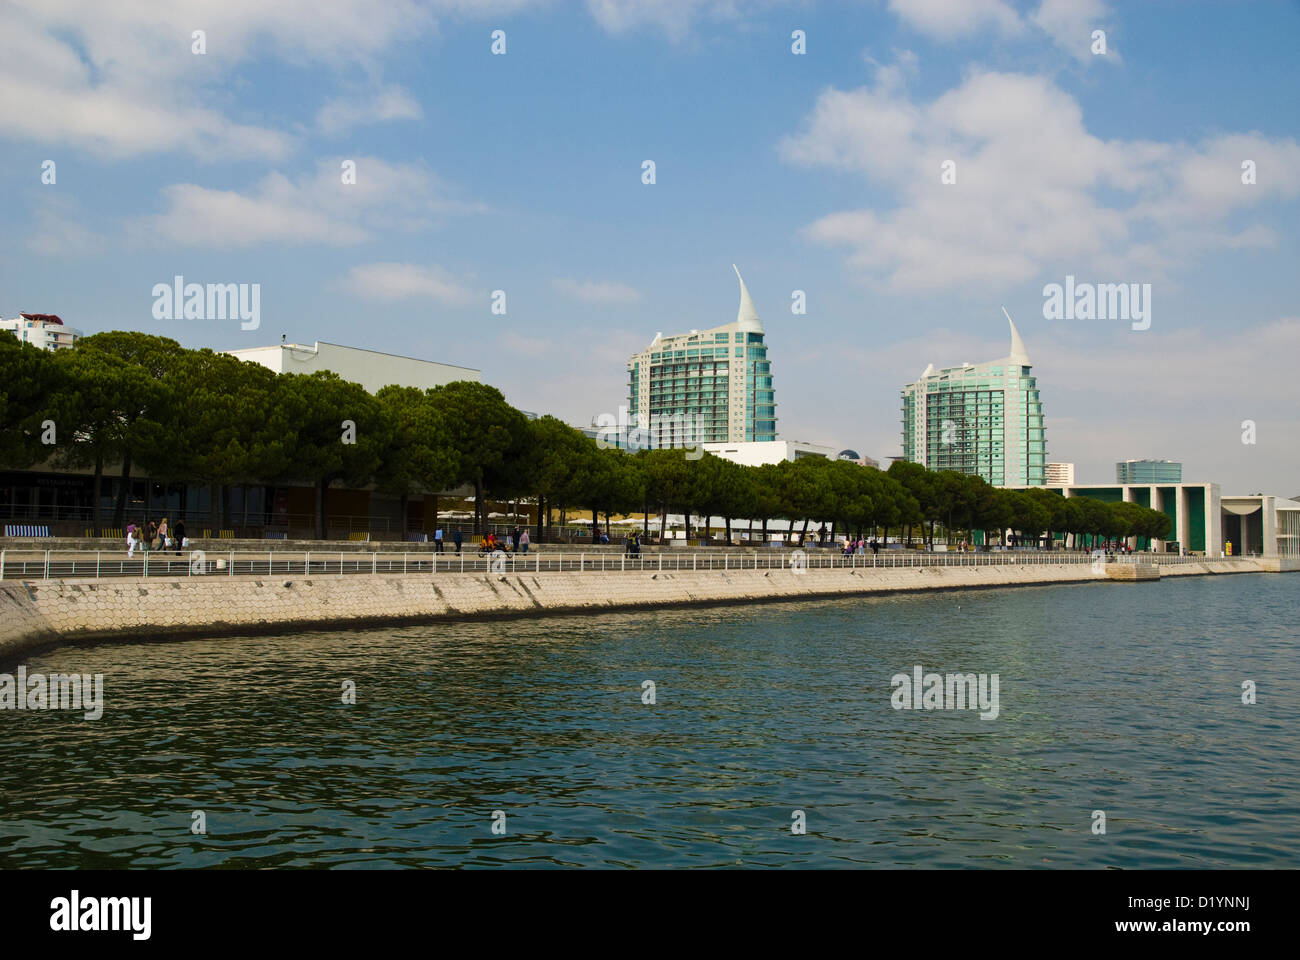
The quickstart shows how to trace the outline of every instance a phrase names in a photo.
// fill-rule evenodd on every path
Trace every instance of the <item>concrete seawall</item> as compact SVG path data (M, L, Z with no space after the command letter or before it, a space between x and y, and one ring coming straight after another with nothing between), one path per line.
M326 577L198 577L115 580L0 581L0 662L8 662L30 649L67 642L201 636L379 625L393 623L694 605L756 603L906 591L1134 580L1134 571L1116 563L1101 574L1088 563L810 570L798 576L789 569L761 570L642 572L555 572L536 574L459 574ZM1264 566L1209 560L1157 568L1165 576L1263 571Z

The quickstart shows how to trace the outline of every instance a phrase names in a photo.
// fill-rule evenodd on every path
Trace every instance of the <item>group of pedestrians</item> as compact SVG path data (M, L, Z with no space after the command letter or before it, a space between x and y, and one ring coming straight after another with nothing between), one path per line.
M868 541L864 538L858 538L846 537L843 543L843 553L846 558L854 554L863 555L868 550L872 551L873 556L877 555L881 546L878 541L874 539Z
M455 554L460 555L464 539L462 528L458 527L453 532L451 538L455 546ZM439 527L435 530L434 538L435 546L435 552L442 553L444 549L444 532L443 528Z
M178 556L187 544L186 530L183 521L178 521L174 528L169 527L168 518L164 517L158 522L150 521L138 526L133 523L128 525L126 530L127 552L128 559L132 557L136 549L140 549L143 554L152 550L165 551L172 548Z

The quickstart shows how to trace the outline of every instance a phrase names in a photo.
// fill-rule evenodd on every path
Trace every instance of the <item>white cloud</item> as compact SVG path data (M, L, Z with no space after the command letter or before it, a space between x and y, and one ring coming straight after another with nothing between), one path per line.
M858 174L893 191L897 203L890 209L869 208L828 213L805 229L812 241L848 248L848 263L899 291L969 287L999 289L1063 265L1079 275L1094 269L1115 281L1156 280L1181 258L1210 249L1270 242L1263 229L1227 230L1223 222L1232 212L1300 195L1300 181L1275 174L1250 187L1241 183L1240 160L1256 158L1259 170L1281 171L1300 167L1300 144L1255 134L1221 137L1190 145L1100 139L1087 131L1079 103L1045 77L975 71L957 87L928 103L913 101L892 74L873 87L853 91L827 90L819 98L801 133L781 143L781 153L792 164ZM945 160L955 163L956 184L943 184L940 175Z
M736 20L741 16L742 8L761 6L757 2L742 0L588 0L587 5L592 16L603 29L612 34L621 34L646 26L658 29L675 41L682 40L698 19Z
M364 0L277 0L271 4L262 0L169 0L165 3L89 0L8 0L0 8L0 127L0 134L50 144L65 144L116 157L153 152L189 152L198 157L277 159L286 155L295 141L282 131L286 119L277 117L235 123L210 104L227 100L232 76L243 62L275 59L329 76L356 67L373 77L381 75L385 52L394 44L434 32L439 15L482 18L532 5L536 0L392 0L378 5ZM391 88L374 103L382 119L410 115L412 106ZM325 124L340 124L362 120L355 105L334 101L323 108ZM206 54L192 53L192 33L206 31Z
M624 284L611 282L595 282L588 280L580 282L567 278L559 278L553 281L553 286L562 293L575 299L590 303L605 304L622 304L634 302L642 298L638 290Z
M331 135L348 131L359 125L405 119L418 119L423 115L419 103L404 89L398 86L389 86L368 96L356 96L332 99L318 110L316 120L318 128Z
M1104 0L1042 0L1041 5L1030 17L1033 23L1049 35L1058 46L1084 64L1099 62L1119 63L1120 58L1106 21L1110 12ZM1092 32L1097 29L1106 29L1107 52L1104 56L1092 54Z
M432 300L447 305L463 305L473 300L473 292L441 267L389 262L360 265L349 271L343 282L345 288L359 297L389 301L412 299Z
M1023 31L1023 24L1015 9L1004 0L889 0L889 9L914 30L937 39L947 41L970 35L986 29L992 29L1004 34L1015 34Z
M1038 37L1030 28L1036 27L1048 36L1052 42L1083 64L1101 61L1117 64L1121 60L1108 30L1106 56L1094 56L1091 51L1093 29L1108 28L1109 7L1103 0L1043 0L1033 12L1022 18L1013 5L1005 0L889 0L889 9L910 28L937 41L948 43L967 39L986 33L1023 40Z
M279 172L270 173L248 191L220 190L192 184L175 184L161 191L168 207L162 214L138 219L130 228L138 241L215 248L241 248L267 243L351 245L366 241L381 230L416 230L428 225L438 214L474 211L482 207L453 201L433 173L420 165L394 164L372 157L351 158L356 165L356 182L344 184L341 177L343 157L322 160L313 174L295 182Z

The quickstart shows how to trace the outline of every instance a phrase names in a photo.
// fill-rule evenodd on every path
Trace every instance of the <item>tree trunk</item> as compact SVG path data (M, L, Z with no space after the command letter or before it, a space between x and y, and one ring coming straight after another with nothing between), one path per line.
M649 504L648 495L643 501L643 537L648 543L649 537L649 515L648 510Z
M484 509L483 494L483 486L481 473L475 476L475 536L479 537L485 534L485 528L486 514Z
M129 451L124 454L119 492L115 506L113 527L125 530L125 514L131 482L131 457Z
M684 515L685 532L684 530L686 542L689 542L691 538L691 515L689 507L684 508L683 517Z
M209 484L210 502L209 519L212 529L212 533L215 537L219 528L220 492L220 486L215 483Z
M400 498L401 523L400 530L401 541L405 542L407 538L409 497L408 493L404 491Z
M101 535L101 497L103 473L103 454L96 454L93 488L92 525L92 535L98 539Z
M662 544L666 536L667 509L667 504L661 504L661 519L660 542Z
M599 541L599 534L600 528L598 511L594 509L592 511L592 545L595 546Z
M328 478L322 478L316 482L316 517L317 539L324 540L328 538L327 492L329 483Z
M807 531L810 520L811 519L806 517L804 523L800 536L800 543L802 547L806 541Z
M768 520L765 516L762 521L761 538L765 546L768 538L767 530Z
M728 546L732 546L731 525L731 520L729 514L724 516L726 543Z
M543 528L543 515L544 499L543 495L539 493L537 497L536 532L536 540L538 544L544 543Z

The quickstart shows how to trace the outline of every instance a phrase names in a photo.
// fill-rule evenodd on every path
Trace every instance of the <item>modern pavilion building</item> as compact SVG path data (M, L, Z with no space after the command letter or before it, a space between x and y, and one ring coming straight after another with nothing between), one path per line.
M978 475L994 486L1040 486L1045 483L1046 445L1042 407L1036 380L1031 374L1031 361L1014 323L1007 314L1011 335L1010 354L1002 359L935 370L931 363L917 380L902 389L904 459L937 470L949 470Z
M634 428L649 429L649 446L665 447L707 443L763 442L776 440L776 418L772 379L762 325L739 270L733 265L740 283L740 305L735 323L668 337L658 333L649 346L628 360L629 390L628 421Z

